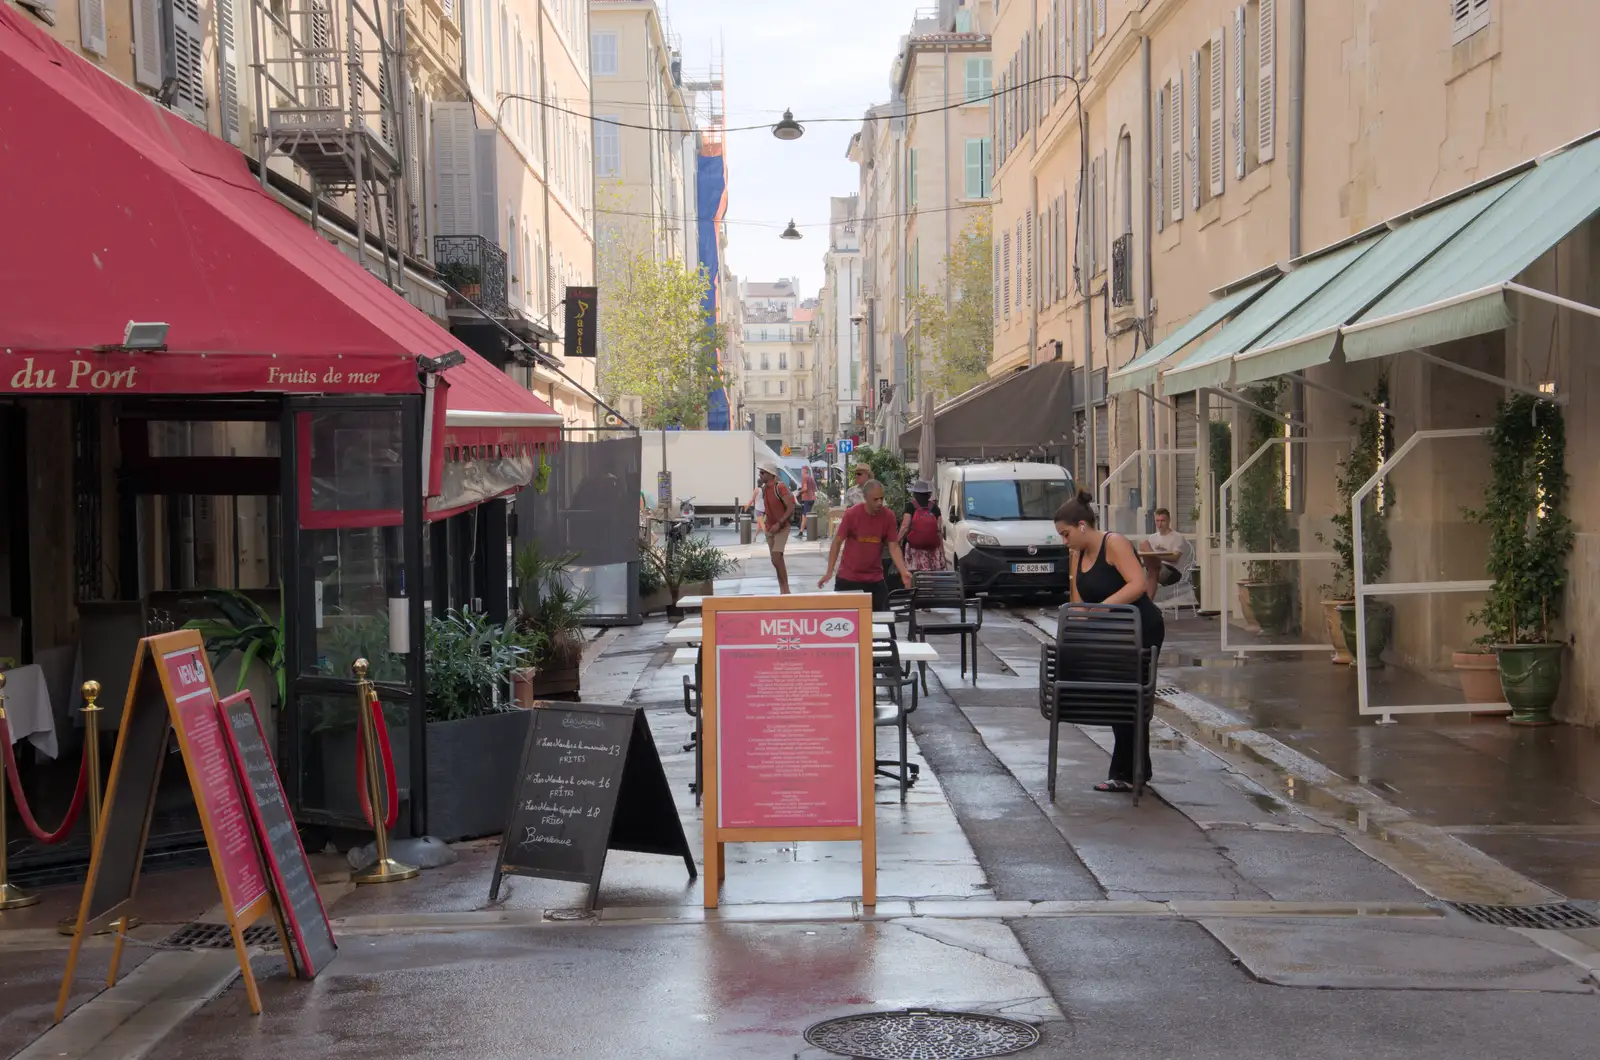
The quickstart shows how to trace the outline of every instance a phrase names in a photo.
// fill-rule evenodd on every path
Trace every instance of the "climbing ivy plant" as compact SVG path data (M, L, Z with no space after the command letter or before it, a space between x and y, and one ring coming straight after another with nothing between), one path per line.
M1345 602L1353 597L1354 539L1357 528L1352 517L1353 496L1376 472L1394 450L1393 420L1374 409L1366 409L1349 422L1356 433L1350 454L1338 464L1336 486L1340 502L1337 513L1331 519L1334 529L1331 537L1318 532L1317 540L1330 546L1337 557L1331 582L1320 587L1326 598ZM1362 500L1360 526L1363 548L1363 583L1376 583L1389 571L1392 549L1387 522L1396 497L1387 477ZM1388 377L1380 378L1367 400L1379 408L1388 408L1390 397Z
M1567 558L1573 546L1574 533L1565 506L1569 481L1564 467L1565 443L1564 417L1557 403L1520 393L1501 402L1490 436L1491 476L1481 508L1466 513L1470 521L1490 527L1487 567L1492 583L1482 608L1468 617L1485 630L1478 643L1488 645L1550 642L1553 623L1559 618L1567 576Z
M1242 550L1251 553L1293 552L1292 531L1286 497L1286 482L1283 446L1276 446L1247 469L1237 487L1237 509L1233 512L1232 530ZM1271 416L1253 409L1246 409L1247 452L1253 454L1271 439L1284 436L1286 426ZM1244 390L1241 396L1247 401L1264 409L1276 411L1287 384L1281 379L1258 384ZM1247 563L1247 577L1255 583L1275 583L1287 580L1287 564L1272 560L1254 560Z

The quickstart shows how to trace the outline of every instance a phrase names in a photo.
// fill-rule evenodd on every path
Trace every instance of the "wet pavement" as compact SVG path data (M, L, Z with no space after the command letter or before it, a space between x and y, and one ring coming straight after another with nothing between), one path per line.
M584 904L583 886L510 877L497 904L487 901L495 841L459 844L459 861L405 884L336 892L341 955L314 983L292 982L270 956L257 959L265 1013L251 1018L238 983L184 1019L150 1053L96 1051L94 1057L438 1057L822 1057L802 1039L807 1025L855 1012L929 1006L1007 1014L1039 1025L1043 1041L1026 1056L1131 1058L1432 1057L1589 1057L1600 1028L1600 932L1512 931L1473 923L1436 900L1456 888L1539 888L1490 856L1495 842L1510 842L1518 871L1537 864L1524 842L1566 843L1585 833L1593 775L1540 786L1513 782L1515 754L1571 756L1563 768L1583 772L1579 741L1521 744L1490 725L1410 719L1384 730L1346 724L1331 679L1288 690L1289 672L1272 672L1251 712L1258 665L1176 674L1185 694L1154 729L1155 781L1142 803L1090 790L1106 773L1109 733L1064 726L1057 799L1045 795L1046 724L1037 711L1038 609L997 607L985 618L976 687L950 661L936 663L912 727L922 778L903 807L890 781L878 787L879 906L860 907L859 851L854 844L780 843L732 845L721 908L707 912L679 860L613 852L589 921L569 922L545 915ZM585 699L644 706L693 850L701 851L681 679L658 619L598 637L586 656ZM753 546L737 550L744 569L718 592L772 590L771 570ZM1459 754L1502 774L1499 802L1476 773L1452 802L1445 777ZM812 587L824 561L820 542L790 548L795 587ZM1267 744L1302 753L1293 778L1263 766ZM47 976L49 958L30 953L27 968L0 967L5 981ZM1368 802L1352 817L1343 785L1359 785ZM1239 740L1204 741L1197 718ZM1309 777L1346 802L1307 797ZM1569 879L1582 877L1569 858L1545 855ZM1382 832L1404 817L1410 845ZM1405 779L1410 756L1428 765ZM1342 775L1352 755L1366 771Z

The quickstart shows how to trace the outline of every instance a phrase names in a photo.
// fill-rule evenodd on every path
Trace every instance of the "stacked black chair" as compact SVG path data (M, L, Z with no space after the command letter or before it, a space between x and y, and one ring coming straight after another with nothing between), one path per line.
M1106 725L1127 724L1135 726L1136 748L1144 748L1155 698L1156 650L1144 648L1140 611L1132 605L1069 603L1060 608L1055 643L1041 646L1040 669L1040 711L1050 724L1047 787L1052 802L1055 798L1060 724ZM1134 753L1133 800L1136 806L1147 780L1143 751Z
M908 717L918 706L916 675L906 673L900 661L898 641L891 639L874 641L873 669L875 697L874 714L876 727L896 726L898 733L898 759L874 759L875 775L899 781L901 802L905 801L906 792L919 778L919 766L908 762ZM907 687L910 691L909 703L905 694Z
M694 777L689 786L690 791L695 795L695 806L701 805L703 771L702 767L703 749L702 731L701 690L699 682L700 667L697 661L695 676L693 680L686 674L683 679L684 690L683 695L685 713L695 718L695 731L691 741L683 746L684 751L693 750L695 756Z
M966 676L970 641L973 684L977 685L978 633L982 626L983 612L983 596L967 597L959 573L948 571L918 571L912 573L913 583L908 614L909 640L926 640L928 635L957 634L960 645L961 676ZM927 692L925 663L919 663L923 693ZM955 616L940 614L923 615L924 611L955 611Z

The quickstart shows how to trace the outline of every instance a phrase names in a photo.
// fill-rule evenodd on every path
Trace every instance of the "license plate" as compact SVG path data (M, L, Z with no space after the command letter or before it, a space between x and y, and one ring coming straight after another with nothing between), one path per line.
M1046 574L1054 572L1055 566L1054 562L1037 562L1035 563L1015 563L1011 565L1011 572L1017 574Z

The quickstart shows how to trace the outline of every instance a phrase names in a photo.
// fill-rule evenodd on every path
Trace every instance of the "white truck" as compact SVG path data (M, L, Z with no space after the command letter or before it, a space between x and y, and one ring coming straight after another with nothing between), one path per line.
M1056 530L1052 518L1061 504L1076 495L1072 475L1062 466L1040 463L1006 462L998 463L939 463L936 472L936 499L943 513L945 552L968 592L984 592L994 596L1065 595L1070 589L1070 570L1067 550Z
M754 491L759 466L781 475L780 459L754 432L699 430L663 431L641 430L641 487L653 506L659 502L657 490L658 473L665 469L671 473L670 508L675 512L685 500L692 502L698 516L730 516L738 507L748 503Z

